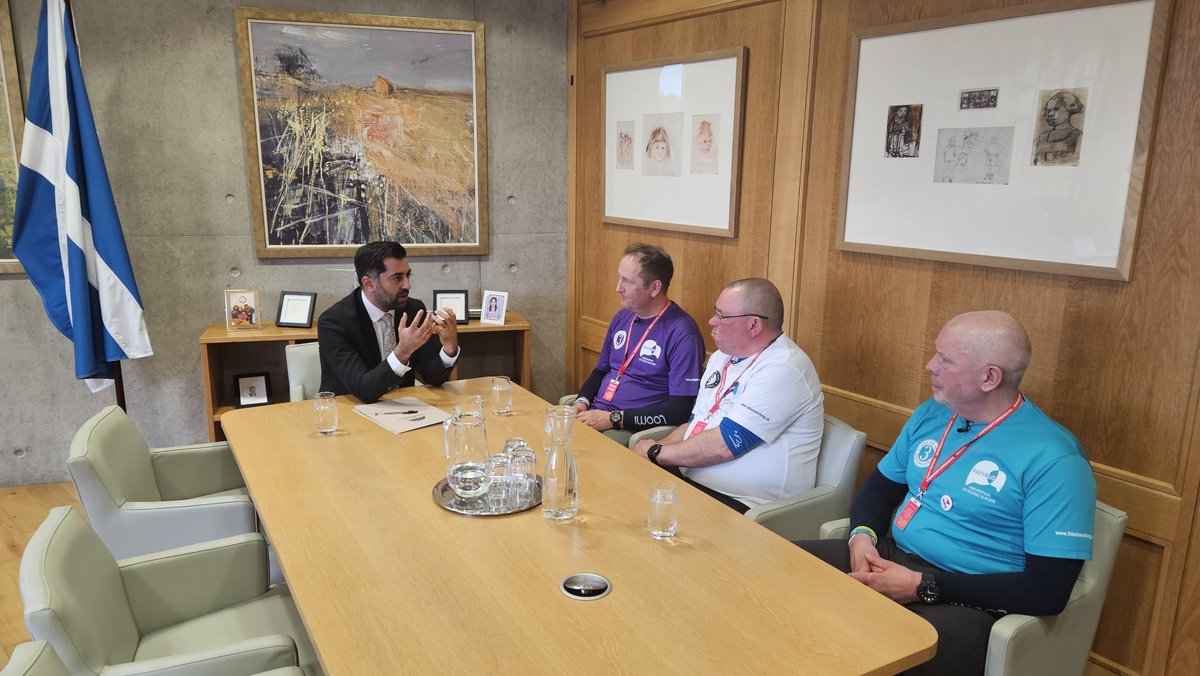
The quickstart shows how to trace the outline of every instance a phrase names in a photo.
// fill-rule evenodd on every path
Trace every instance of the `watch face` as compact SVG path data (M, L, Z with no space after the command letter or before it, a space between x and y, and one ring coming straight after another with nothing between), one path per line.
M610 422L615 425L622 421L622 414L618 411L614 411L610 413Z

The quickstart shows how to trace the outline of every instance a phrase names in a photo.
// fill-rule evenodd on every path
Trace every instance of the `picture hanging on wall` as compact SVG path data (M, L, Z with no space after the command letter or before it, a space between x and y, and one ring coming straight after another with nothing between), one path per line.
M244 131L257 256L264 258L345 257L366 241L391 240L404 244L410 256L488 253L486 121L483 24L479 22L240 8L236 9Z
M603 82L604 146L603 223L670 230L726 237L736 236L746 49L742 47L606 68Z
M22 273L23 269L13 252L13 229L24 115L16 61L12 27L8 0L0 0L0 76L3 80L4 105L0 107L0 274L13 273Z
M1172 0L1085 0L1076 9L1053 11L1061 5L1042 4L874 27L853 35L845 117L847 121L842 168L843 187L837 246L841 250L1129 281ZM904 102L921 102L920 126L911 121L913 105L901 116ZM935 147L918 151L919 127Z

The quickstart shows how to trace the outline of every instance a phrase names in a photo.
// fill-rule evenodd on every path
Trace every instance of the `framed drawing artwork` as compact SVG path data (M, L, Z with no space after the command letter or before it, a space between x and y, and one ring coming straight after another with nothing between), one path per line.
M13 228L24 116L21 93L18 77L12 27L8 0L0 0L0 77L3 81L1 90L4 98L0 119L0 274L24 272L13 252Z
M483 295L483 304L480 319L480 324L501 325L505 324L505 315L507 306L508 292L484 290Z
M457 324L465 324L469 323L468 311L468 292L465 290L435 290L434 295L433 304L430 310L437 310L449 307L455 314Z
M649 62L642 62L605 69L601 107L604 112L604 223L654 228L728 237L736 236L746 52L744 47Z
M261 329L261 315L258 290L252 289L226 289L225 294L225 320L227 330Z
M488 253L487 154L483 24L478 22L242 8L236 9L244 130L256 252L260 258L345 257L367 241L394 240L404 244L410 256Z
M312 292L282 291L280 297L276 325L280 327L305 328L312 328L317 293Z
M268 372L244 374L234 376L234 392L236 399L236 407L240 408L265 405L270 404L270 376Z
M1129 280L1172 0L1085 0L1062 12L1065 3L1046 3L875 28L857 34L851 44L838 249L1118 280Z

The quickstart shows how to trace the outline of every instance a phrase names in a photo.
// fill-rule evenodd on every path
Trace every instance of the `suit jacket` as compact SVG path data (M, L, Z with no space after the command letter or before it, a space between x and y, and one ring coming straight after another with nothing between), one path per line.
M415 382L414 374L420 374L422 382L430 385L440 385L448 379L451 369L445 366L440 355L442 347L438 336L434 335L411 356L410 363L413 368L403 376L397 376L381 355L373 324L364 305L360 287L323 312L318 321L318 336L321 371L321 390L342 394L352 394L365 403L375 402L386 392L397 387L412 386ZM399 322L402 313L408 313L408 323L411 324L416 314L425 307L422 301L410 297L405 308L394 313L393 331Z

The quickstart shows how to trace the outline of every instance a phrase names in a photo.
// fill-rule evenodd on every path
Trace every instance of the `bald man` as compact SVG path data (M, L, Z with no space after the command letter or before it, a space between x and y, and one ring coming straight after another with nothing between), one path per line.
M632 450L659 465L679 472L684 478L718 500L742 513L757 505L796 495L815 486L816 466L823 429L823 395L812 360L782 332L783 301L776 287L767 279L751 278L729 284L718 297L709 324L717 349L707 363L689 421L658 442L643 440Z
M961 314L944 325L935 342L935 353L927 365L934 396L915 410L886 456L856 494L852 507L850 539L796 543L929 621L940 634L935 659L909 672L925 674L983 674L991 625L1003 614L1054 615L1063 610L1084 561L1090 559L1096 491L1091 468L1076 437L1019 394L1019 386L1030 358L1030 342L1024 329L1012 316L995 310Z

